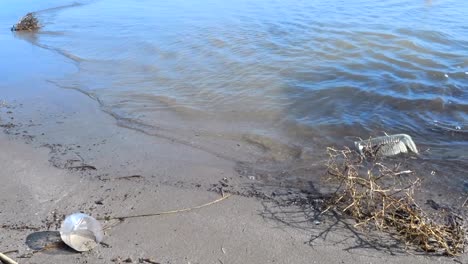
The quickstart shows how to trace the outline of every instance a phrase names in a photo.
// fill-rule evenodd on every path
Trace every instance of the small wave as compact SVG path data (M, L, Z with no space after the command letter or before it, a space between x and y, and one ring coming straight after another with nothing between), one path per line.
M44 13L57 12L67 9L81 6L95 2L96 0L82 0L79 2L73 2L69 4L61 5L44 9L33 12L40 15Z
M462 123L449 123L447 122L434 120L433 123L434 127L436 130L440 130L446 132L452 132L457 133L464 134L468 135L468 122Z
M363 1L333 2L296 1L286 3L232 1L217 6L203 0L192 6L183 1L167 2L145 0L134 2L103 0L82 2L38 11L50 22L34 39L26 39L33 44L60 54L71 60L80 70L56 82L60 87L78 89L99 102L104 110L115 117L120 125L200 148L211 138L245 142L276 154L282 149L293 156L297 154L292 145L304 145L319 149L328 144L345 144L347 137L369 137L393 132L410 134L423 144L449 152L455 148L459 154L462 135L466 134L466 114L468 110L466 83L468 62L466 55L467 40L463 23L464 16L443 9L444 4L433 6L434 18L442 27L432 27L420 4L403 5L401 0L387 2ZM243 136L258 130L258 135L270 135L268 139ZM274 144L278 134L290 145ZM79 6L80 12L60 12L65 9ZM196 141L200 130L206 137L206 142ZM458 2L461 10L467 3ZM361 12L364 5L369 10Z

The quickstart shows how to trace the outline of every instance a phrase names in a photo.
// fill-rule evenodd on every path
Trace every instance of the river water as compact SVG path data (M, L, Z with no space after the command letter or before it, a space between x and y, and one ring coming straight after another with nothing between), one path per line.
M32 4L25 1L6 0L1 4L0 19L3 37L13 35L16 41L27 42L62 55L74 69L59 77L43 75L45 80L59 87L78 90L99 101L103 109L118 119L121 125L197 147L229 158L242 160L236 148L241 143L250 144L262 151L275 149L273 160L285 161L299 158L293 149L300 147L320 157L326 146L352 145L355 139L394 133L410 134L418 146L425 161L450 169L455 187L467 185L468 140L468 2L459 0L374 1L364 0L328 1L303 0L235 0L229 1L207 0L138 1L108 0L73 2L50 0ZM9 26L28 11L36 11L44 27L38 33L14 34L7 31ZM9 54L3 54L3 67Z

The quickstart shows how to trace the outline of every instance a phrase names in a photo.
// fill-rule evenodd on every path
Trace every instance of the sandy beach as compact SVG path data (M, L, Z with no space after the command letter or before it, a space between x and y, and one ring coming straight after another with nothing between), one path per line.
M240 176L235 163L199 149L118 126L114 118L101 110L97 102L76 91L43 86L33 93L12 92L1 109L1 124L4 131L0 136L0 205L0 250L21 263L267 263L455 263L467 263L466 255L456 259L440 256L428 256L424 253L406 249L402 243L380 234L361 233L352 228L352 222L339 218L314 218L314 208L287 202L300 199L305 194L294 190L276 188L274 196L265 185L259 191L255 191L261 184L254 179ZM219 199L224 191L235 194L215 204L187 212L156 216L127 219L120 223L101 221L105 228L104 243L90 252L77 253L62 247L35 252L46 244L57 240L57 231L64 216L81 211L98 218L145 214L194 207Z
M37 9L45 27L36 33L1 33L0 102L0 251L22 264L78 263L158 263L162 264L301 263L468 263L466 254L455 258L425 252L406 245L397 236L354 228L355 222L332 210L322 215L324 198L330 190L322 179L327 170L326 148L350 145L359 137L370 137L387 133L408 133L413 136L420 151L420 156L410 154L393 159L394 165L422 179L421 188L415 195L418 204L436 212L456 210L466 212L466 141L464 92L465 71L458 59L465 51L463 39L444 39L451 34L421 32L423 43L449 43L433 47L435 56L429 63L410 52L402 58L386 57L374 51L376 47L390 54L407 46L407 31L375 28L369 39L362 38L360 27L340 34L343 24L331 24L329 33L319 23L302 19L314 17L315 4L308 3L303 9L272 5L241 7L235 3L225 3L231 13L223 14L225 7L190 5L183 3L116 3L109 1L61 6L51 0L32 6L12 3L13 9L0 14L0 24L9 25L28 9ZM104 230L104 241L90 252L76 253L61 242L59 229L64 217L77 212L87 213L99 220ZM140 27L161 26L156 37L144 32ZM285 9L293 21L282 21L287 15L273 16L278 9ZM348 20L352 29L362 19L345 16L340 21ZM154 20L153 10L166 9L165 15ZM397 10L391 6L370 14ZM393 36L395 43L385 38L380 46L381 36ZM288 32L293 32L291 39L283 43ZM457 24L452 34L464 27ZM444 21L451 15L436 16ZM434 35L442 38L439 42L433 40ZM256 19L271 18L271 22Z
M392 1L377 5L371 1L364 1L369 10L362 12L362 1L341 3L342 8L326 2L236 1L223 3L178 1L80 1L67 5L57 0L39 2L6 0L0 12L1 71L0 76L0 251L21 264L150 263L168 264L301 263L468 263L468 254L452 257L426 252L405 243L397 236L355 227L356 222L337 209L323 214L324 202L332 190L324 178L327 173L327 147L352 147L357 139L404 133L412 136L420 152L391 157L393 175L420 177L420 189L414 195L417 205L447 217L448 233L458 227L458 215L466 216L468 211L466 92L466 28L463 22L465 3L428 1L402 5ZM61 242L59 228L66 215L78 212L89 214L100 221L104 230L104 240L90 252L75 252ZM7 29L22 15L36 9L41 27L38 32L11 32ZM397 212L396 218L412 223L404 213ZM412 201L407 208L418 207Z

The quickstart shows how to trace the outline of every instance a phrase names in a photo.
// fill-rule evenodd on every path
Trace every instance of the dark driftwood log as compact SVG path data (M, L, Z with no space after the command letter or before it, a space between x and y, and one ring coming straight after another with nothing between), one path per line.
M34 31L39 29L40 27L39 22L34 13L28 13L18 21L18 23L14 25L11 29L13 31Z

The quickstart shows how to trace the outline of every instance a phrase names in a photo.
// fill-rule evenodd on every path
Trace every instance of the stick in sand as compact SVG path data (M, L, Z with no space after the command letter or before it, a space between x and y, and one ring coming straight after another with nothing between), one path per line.
M0 253L0 260L5 263L8 264L19 264L7 256L2 253Z
M111 217L98 218L98 220L122 220L130 218L146 217L153 216L163 215L172 214L190 211L203 208L219 202L224 200L230 197L232 195L230 194L226 194L228 195L224 195L220 198L211 202L201 205L189 208L187 208L176 210L160 212L145 214L135 215Z

